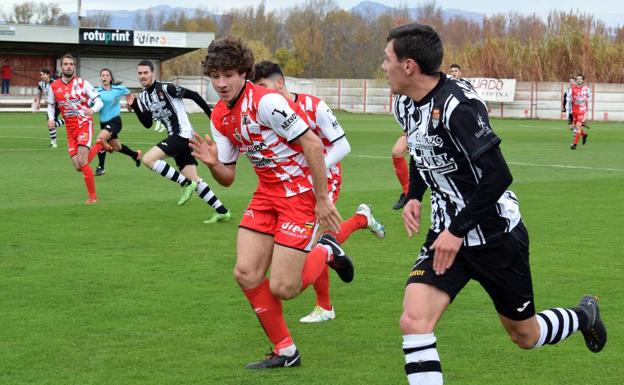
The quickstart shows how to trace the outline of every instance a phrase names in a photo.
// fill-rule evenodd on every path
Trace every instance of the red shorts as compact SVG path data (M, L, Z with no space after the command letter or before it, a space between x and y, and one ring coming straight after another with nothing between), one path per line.
M273 236L275 243L284 246L304 251L311 251L318 227L314 211L316 203L313 191L309 191L292 197L277 197L255 192L238 226Z
M573 111L573 124L582 123L585 121L585 111Z
M71 128L67 127L67 131L68 151L71 158L76 155L78 151L78 146L85 146L89 148L91 146L92 134L92 121L89 122L76 127Z

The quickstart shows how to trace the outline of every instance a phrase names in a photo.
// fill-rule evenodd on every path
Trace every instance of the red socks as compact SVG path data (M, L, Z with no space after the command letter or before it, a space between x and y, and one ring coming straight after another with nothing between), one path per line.
M293 344L291 336L283 316L281 300L272 294L269 285L269 280L265 279L260 285L255 288L249 289L242 289L258 318L268 338L275 345L275 351L279 351L279 349L287 347Z
M585 135L585 133L582 129L578 129L573 141L573 144L576 145L577 145L581 137Z
M330 297L329 267L326 264L325 267L321 273L321 274L316 280L313 285L314 289L316 293L316 304L326 310L331 310L332 307Z
M304 289L316 281L327 266L326 264L328 259L328 251L323 245L316 245L306 256L306 260L303 267L301 275L302 286L302 290Z
M89 165L90 164L87 164L81 168L84 178L89 197L96 197L96 192L94 180L94 175L92 170Z
M345 221L340 224L340 231L335 235L336 239L339 244L343 244L350 236L354 232L360 229L366 228L368 224L367 218L363 215L359 214L355 214Z
M89 152L88 158L88 162L89 164L92 160L98 153L99 152L103 150L103 145L99 142L95 142L97 143L93 146L91 148Z
M407 163L404 157L392 157L393 165L395 169L395 173L402 187L404 194L407 194L409 187L409 173Z

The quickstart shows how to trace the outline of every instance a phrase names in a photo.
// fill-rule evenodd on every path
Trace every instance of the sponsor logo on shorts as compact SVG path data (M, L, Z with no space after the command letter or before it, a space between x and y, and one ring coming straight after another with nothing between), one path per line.
M243 215L246 216L250 216L248 217L254 218L254 214L252 209L247 209L245 210Z
M314 225L311 223L307 223L303 226L300 226L297 224L289 222L283 222L281 228L281 232L285 234L299 238L306 238L310 236L312 232Z
M411 271L409 276L411 277L424 276L426 272L427 271L420 269L415 270Z
M523 312L531 302L532 301L528 301L526 302L520 307L516 309L519 312Z

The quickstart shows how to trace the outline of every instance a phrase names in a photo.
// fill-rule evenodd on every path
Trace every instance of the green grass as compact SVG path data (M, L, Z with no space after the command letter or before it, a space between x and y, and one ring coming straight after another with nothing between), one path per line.
M405 384L399 325L404 282L425 234L408 240L398 211L390 210L400 191L388 155L400 131L391 116L339 114L352 146L352 153L344 163L344 185L338 207L346 218L360 202L370 202L387 229L387 238L381 242L365 231L354 234L345 246L356 262L356 280L347 286L332 278L337 320L319 325L302 325L296 321L311 310L314 298L310 290L285 305L285 316L302 354L302 368L253 372L242 369L245 363L260 358L270 345L242 293L232 279L237 224L257 181L246 160L240 159L235 185L227 190L215 184L204 167L200 171L237 218L223 225L203 225L213 211L195 197L185 206L177 207L179 187L143 167L137 169L124 154L107 155L106 175L95 179L100 202L88 207L82 175L74 171L67 156L63 128L58 149L48 150L44 114L1 113L0 118L0 364L0 385L268 384ZM477 284L469 283L442 319L436 332L446 384L564 385L621 384L624 372L621 362L623 353L624 263L621 232L624 227L624 127L620 124L593 123L588 144L572 152L568 147L572 136L561 121L493 120L494 128L503 139L502 148L514 176L513 190L517 193L531 237L531 256L537 307L573 306L585 292L599 294L604 319L609 329L609 343L603 352L594 355L586 349L580 335L536 351L521 351L508 340L485 293ZM148 149L163 136L139 127L135 116L125 114L121 139L132 148ZM196 114L192 118L199 132L207 132L207 118Z

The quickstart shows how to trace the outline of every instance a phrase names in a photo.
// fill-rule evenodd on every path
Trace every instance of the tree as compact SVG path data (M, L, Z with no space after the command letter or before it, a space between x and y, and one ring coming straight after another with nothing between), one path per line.
M65 26L71 25L71 21L68 15L62 11L58 4L54 3L39 3L32 1L22 3L14 4L13 11L8 14L5 14L4 17L9 23L22 24L62 25Z
M83 17L80 22L81 27L102 28L110 28L112 20L112 14L108 12L102 11L95 11L91 16Z

